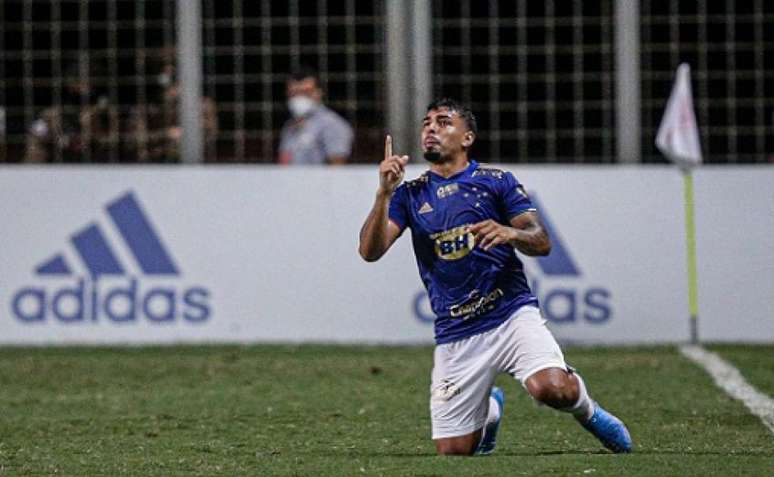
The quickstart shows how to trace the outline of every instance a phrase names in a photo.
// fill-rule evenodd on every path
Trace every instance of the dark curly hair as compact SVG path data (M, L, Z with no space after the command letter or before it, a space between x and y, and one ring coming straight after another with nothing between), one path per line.
M465 122L468 129L478 136L478 134L476 118L471 110L458 101L447 97L444 97L433 100L427 107L427 112L441 108L446 108L457 113Z

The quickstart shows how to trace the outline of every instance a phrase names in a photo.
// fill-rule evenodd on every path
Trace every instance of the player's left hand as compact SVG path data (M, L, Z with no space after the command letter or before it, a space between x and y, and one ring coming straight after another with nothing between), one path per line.
M516 230L511 227L505 226L493 220L489 219L469 226L468 231L473 233L477 245L483 249L488 251L493 247L501 244L508 243L515 239L514 235Z

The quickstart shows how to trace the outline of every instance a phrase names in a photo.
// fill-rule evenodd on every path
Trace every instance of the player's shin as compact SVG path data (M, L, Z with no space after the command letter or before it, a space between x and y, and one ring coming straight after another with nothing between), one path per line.
M578 388L578 400L571 406L559 410L573 414L579 421L584 422L590 419L594 412L594 404L588 393L583 379L575 372L571 372L570 378L576 380Z
M606 411L589 397L584 381L580 376L572 371L571 376L577 380L579 398L574 405L560 410L573 414L578 422L588 431L598 438L605 447L616 453L627 453L632 451L632 440L628 430L622 421L615 416Z

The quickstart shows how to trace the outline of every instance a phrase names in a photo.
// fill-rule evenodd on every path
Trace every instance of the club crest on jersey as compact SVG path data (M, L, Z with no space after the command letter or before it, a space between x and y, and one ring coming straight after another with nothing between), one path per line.
M430 235L430 238L435 241L435 251L438 257L444 260L456 260L464 257L469 254L475 245L475 238L472 232L468 231L469 223L465 225L441 232Z
M448 185L438 187L437 192L437 197L440 199L450 196L459 191L459 186L456 182Z

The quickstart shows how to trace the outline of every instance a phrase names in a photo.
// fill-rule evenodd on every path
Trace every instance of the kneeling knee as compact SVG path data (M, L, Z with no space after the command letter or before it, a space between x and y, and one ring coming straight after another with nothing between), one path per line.
M444 439L436 441L436 450L438 455L451 456L467 456L471 455L475 452L477 440L469 439Z
M475 449L471 449L470 447L457 445L436 445L437 455L450 456L467 456L472 455Z
M578 400L578 387L572 384L570 375L566 374L551 373L550 375L544 376L540 379L531 379L526 383L528 391L533 398L542 403L555 408L563 408L571 406Z
M437 454L444 456L469 456L473 453L469 449L465 449L456 447L441 447L437 449Z

